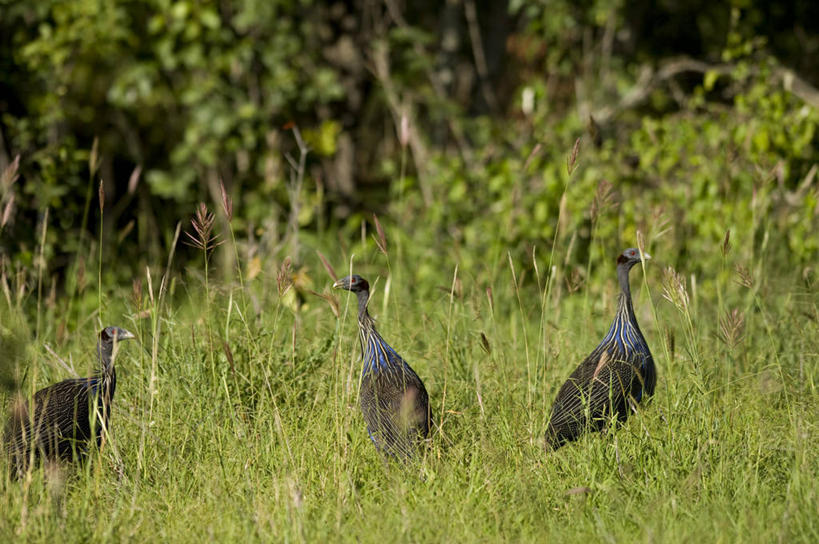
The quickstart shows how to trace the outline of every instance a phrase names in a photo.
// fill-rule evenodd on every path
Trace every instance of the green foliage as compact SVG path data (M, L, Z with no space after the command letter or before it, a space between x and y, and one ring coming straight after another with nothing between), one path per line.
M736 240L749 241L746 260L767 252L791 266L805 266L819 259L819 231L816 227L817 202L816 166L819 155L816 144L819 112L779 86L774 74L780 68L772 58L758 55L744 59L720 83L733 89L729 105L706 99L715 86L714 76L706 73L682 110L620 122L607 129L614 133L598 142L571 113L558 124L550 119L547 97L540 97L530 119L492 128L491 133L467 162L448 153L436 154L432 207L421 211L421 204L410 199L392 204L395 215L411 221L411 231L423 239L444 239L459 249L462 269L479 269L487 254L495 256L508 252L531 267L532 248L548 249L554 243L569 250L568 260L580 266L633 244L638 231L663 248L677 248L666 262L676 265L685 262L695 274L709 276L711 257L728 230ZM568 167L575 137L582 139L571 176Z
M306 15L317 9L309 2L236 2L227 7L214 2L174 2L149 0L123 3L55 0L36 4L12 3L6 28L11 35L13 62L21 72L19 108L3 115L3 129L12 149L22 154L27 194L16 203L23 210L55 209L61 228L75 227L74 235L88 226L79 223L89 177L85 169L91 139L99 135L100 154L106 159L98 175L106 180L112 201L121 200L108 224L122 229L132 219L168 228L191 211L194 203L212 194L211 178L226 177L229 185L239 186L246 201L267 201L266 207L243 206L241 219L256 225L269 217L269 207L289 203L277 126L303 117L308 125L317 121L316 154L333 155L339 122L313 115L312 111L343 96L336 71L322 61L318 22ZM134 188L126 184L128 173L135 164L144 166L143 177ZM72 243L66 249L69 253L83 248ZM155 234L138 240L156 242ZM21 241L30 243L34 240L21 233ZM150 204L161 203L161 213Z
M616 285L609 265L603 281L587 284L592 306L586 306L581 295L555 292L546 300L531 283L517 287L509 266L473 279L459 273L452 283L453 257L433 276L423 278L414 261L403 258L413 242L385 223L390 254L383 256L370 238L340 252L331 236L318 243L334 264L356 254L355 269L371 279L376 291L371 306L383 335L420 372L430 392L436 425L425 457L410 468L382 461L369 441L357 405L359 367L354 297L342 292L337 321L324 301L306 291L302 280L278 282L270 270L245 281L245 287L214 281L207 288L192 270L180 276L162 303L156 286L136 297L118 290L104 309L106 322L119 322L138 332L140 343L124 344L117 360L119 381L109 441L80 469L36 470L29 481L0 480L0 539L98 541L117 539L199 541L203 539L255 541L284 540L440 541L649 540L661 534L674 541L697 539L814 541L819 531L814 510L819 461L814 445L817 438L816 342L819 332L815 284L804 284L797 272L774 279L763 273L777 266L763 258L751 264L763 271L754 287L737 284L734 273L715 279L718 300L683 282L680 293L653 265L631 272L638 316L661 371L656 397L616 432L591 436L546 456L541 446L550 404L562 380L603 334L614 311ZM79 369L91 368L93 339L88 327L55 344L55 351ZM26 392L61 378L65 372L37 342ZM728 271L749 249L750 242L737 241L722 259ZM312 289L330 285L317 258L308 260ZM739 328L728 325L719 299L739 310ZM61 318L57 309L43 312L44 330L55 331ZM566 253L555 253L556 274L567 276Z
M815 260L818 254L814 222L816 193L810 172L817 159L816 110L793 94L763 36L753 34L763 20L762 7L704 6L713 26L700 21L686 51L733 63L730 71L710 69L684 88L655 87L644 105L607 118L588 134L589 119L579 117L588 104L609 104L640 85L646 42L665 52L675 34L654 35L639 24L656 13L617 3L510 3L509 11L521 23L508 39L509 84L503 108L490 115L475 115L476 105L457 99L435 60L436 36L421 12L407 11L418 23L396 25L373 37L370 50L358 53L350 14L308 2L114 2L53 0L36 4L13 2L8 5L3 54L10 56L9 87L17 92L15 105L2 115L2 131L12 153L21 153L24 182L15 203L21 220L3 232L9 256L29 266L39 241L27 224L51 209L45 250L69 285L75 272L64 268L76 251L84 256L100 222L86 215L98 178L104 179L111 205L102 224L104 251L112 257L135 245L141 250L115 273L123 279L151 264L168 244L166 232L190 215L197 200L218 201L220 178L237 201L235 222L241 233L252 227L267 233L292 212L300 229L316 233L340 220L349 233L359 228L358 212L389 209L425 240L447 241L462 249L467 269L486 246L521 257L556 241L573 249L568 259L583 269L592 259L612 253L655 220L683 217L681 225L668 233L684 241L683 254L701 255L727 231L766 240L765 233L782 234L782 258L794 266ZM373 86L390 86L418 109L413 128L428 147L424 156L396 144L391 127L386 139L377 127L399 122L385 93L363 93ZM292 134L279 128L291 119L299 123L310 152L302 184L294 189L286 153L295 153ZM379 50L386 50L391 80L375 82L357 67ZM609 206L591 213L602 180L612 184ZM576 173L569 177L565 160L578 136L582 139ZM671 3L663 8L684 23L694 8ZM772 209L753 208L754 194L772 191ZM99 138L99 167L87 168L93 139ZM135 165L142 166L142 175L125 184ZM621 44L616 29L637 33ZM623 210L625 222L614 221L614 204ZM522 115L522 94L532 98ZM424 186L428 194L420 201L416 191ZM455 51L471 59L472 51Z
M12 392L19 388L26 366L26 356L27 344L30 338L24 317L18 308L10 307L3 301L0 305L0 353L4 353L0 363L0 389L6 393Z

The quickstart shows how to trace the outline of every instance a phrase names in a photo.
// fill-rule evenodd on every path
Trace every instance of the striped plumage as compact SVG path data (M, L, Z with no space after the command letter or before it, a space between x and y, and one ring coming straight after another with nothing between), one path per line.
M111 405L116 386L116 374L114 366L115 343L135 337L132 333L117 327L107 327L100 332L96 349L101 368L99 373L91 377L64 380L36 392L31 403L21 401L13 409L4 431L4 446L12 461L12 467L19 475L26 470L32 458L70 460L85 453L89 441L95 439L98 446L101 442L101 431L103 427L107 428L110 416ZM92 422L92 410L96 410L97 419Z
M390 455L406 458L412 457L420 441L427 437L430 424L428 395L423 383L410 366L384 340L377 331L373 320L368 313L369 283L356 274L337 281L333 286L355 292L358 299L358 323L363 362L360 395L360 405L370 437L378 450Z
M631 408L630 402L640 402L644 396L652 396L656 382L656 370L652 356L638 325L633 309L629 283L629 271L636 264L641 262L639 249L631 248L624 251L617 259L617 275L621 289L618 300L617 312L611 327L602 341L574 371L560 389L553 406L546 436L546 449L556 449L567 442L577 439L587 429L600 430L604 427L609 416L615 414L621 422L626 419ZM649 255L643 253L644 259L650 259Z

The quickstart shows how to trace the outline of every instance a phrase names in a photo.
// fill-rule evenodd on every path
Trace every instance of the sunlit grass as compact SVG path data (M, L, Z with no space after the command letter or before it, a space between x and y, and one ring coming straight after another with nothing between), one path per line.
M430 445L418 463L407 468L381 459L369 441L357 404L359 363L354 301L329 290L332 281L317 256L306 256L302 277L279 257L253 279L209 278L207 286L195 269L140 278L134 292L101 289L106 319L138 332L141 343L124 346L117 363L118 381L110 443L83 468L35 472L21 481L0 480L0 540L59 541L454 541L819 541L817 506L817 342L819 326L815 288L760 261L754 285L737 272L695 290L685 270L664 271L662 240L648 248L656 260L631 272L637 316L656 359L660 379L654 399L615 433L590 435L547 456L542 447L549 407L562 381L603 336L614 314L617 290L613 262L591 262L592 275L579 290L553 288L570 280L559 244L533 253L540 277L521 277L532 264L516 262L499 248L488 248L485 269L460 270L445 254L437 262L439 275L422 279L409 259L411 238L388 230L341 252L329 241L319 248L338 271L363 273L374 285L372 310L383 335L422 377L429 392L435 422ZM59 304L43 306L41 342L30 347L28 391L66 377L44 348L46 342L79 369L93 368L94 325L85 325L57 346L54 339L60 318ZM310 290L336 298L338 319L328 303Z

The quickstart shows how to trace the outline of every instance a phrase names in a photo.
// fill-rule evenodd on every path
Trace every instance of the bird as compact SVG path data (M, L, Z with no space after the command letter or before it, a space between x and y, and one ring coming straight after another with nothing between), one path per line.
M552 409L545 439L547 451L555 450L568 442L576 440L587 430L604 430L608 417L616 414L618 421L623 422L628 416L633 402L638 403L654 394L657 376L654 360L634 314L629 282L629 272L634 265L641 262L641 250L630 248L623 251L617 258L617 276L620 286L616 315L608 332L598 346L579 364L559 390ZM649 254L642 252L643 260L651 259Z
M370 438L378 450L388 456L406 460L414 457L420 443L428 436L430 425L430 414L428 394L422 381L411 367L404 360L381 336L376 329L375 324L367 309L369 297L369 283L359 275L350 275L335 282L333 287L350 291L356 294L358 301L358 317L359 335L363 365L359 399L362 412Z
M5 449L12 459L12 469L16 471L18 476L28 469L30 461L39 459L67 461L84 457L89 442L95 441L98 448L101 444L103 427L107 430L116 386L116 374L114 366L115 351L120 341L136 338L130 331L110 325L99 332L96 350L100 366L99 372L90 377L65 380L37 391L31 402L18 402L6 424L4 432ZM33 408L33 417L28 409ZM91 413L96 413L92 422Z

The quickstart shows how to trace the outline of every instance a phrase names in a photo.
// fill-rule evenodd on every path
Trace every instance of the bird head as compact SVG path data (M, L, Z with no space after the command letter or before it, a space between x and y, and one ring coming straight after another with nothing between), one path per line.
M629 269L636 264L641 262L641 251L636 248L629 248L625 250L618 256L617 261L618 266L625 266ZM652 258L648 253L642 252L642 260L648 260Z
M368 281L356 274L354 274L340 279L334 283L333 287L350 291L355 292L369 291L369 286Z
M101 343L108 344L112 344L116 341L117 342L129 339L134 339L135 335L124 329L114 326L108 326L99 332L99 339Z

